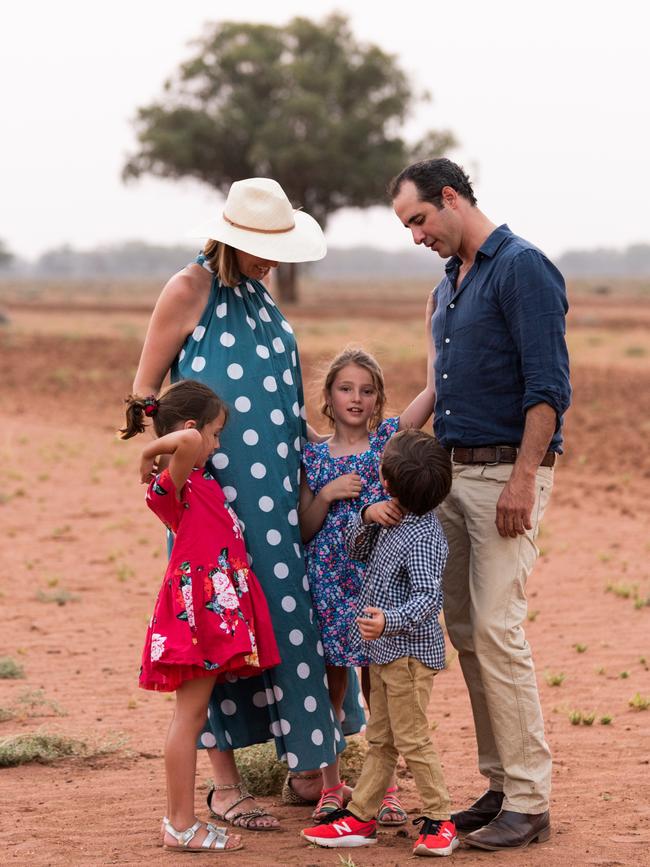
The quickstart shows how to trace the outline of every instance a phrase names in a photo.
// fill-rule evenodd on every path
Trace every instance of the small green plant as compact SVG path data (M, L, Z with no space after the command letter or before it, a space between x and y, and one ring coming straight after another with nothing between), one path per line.
M582 721L582 713L577 710L573 710L569 712L568 717L571 724L575 726L579 725Z
M68 524L64 524L53 529L51 534L53 538L57 539L69 534L73 528Z
M639 597L635 598L634 604L634 608L637 610L641 609L645 607L650 607L650 596L644 598Z
M610 714L605 714L600 717L599 722L602 725L609 725L613 722L613 718Z
M75 602L79 601L79 595L70 592L64 589L62 589L49 593L39 589L36 595L36 601L47 603L56 604L60 606L63 606L69 602Z
M606 673L606 669L601 666L595 669L597 675L604 676Z
M565 679L565 675L563 672L557 673L546 672L544 676L547 684L553 687L560 686Z
M356 867L355 863L350 856L345 857L339 854L338 856L341 867Z
M581 654L585 652L588 648L589 647L585 644L581 644L579 643L574 645L574 647L577 653Z
M528 611L527 616L527 620L530 622L534 622L537 618L540 612L536 609Z
M9 657L0 657L0 679L17 679L24 678L24 671L22 666Z
M117 580L122 583L126 582L129 578L134 576L134 570L124 564L122 564L117 568L116 573Z
M630 675L628 671L625 670L625 671L620 672L619 677L621 679L628 679Z
M617 597L627 599L636 595L638 589L635 585L631 585L622 583L611 583L607 585L605 592L611 593Z
M46 698L43 689L29 690L19 695L12 709L14 715L22 718L29 717L29 718L47 716L65 716L68 714L57 703Z
M586 726L590 726L594 723L596 716L596 712L590 712L582 714L582 724Z
M628 701L629 706L638 711L643 711L647 710L650 705L650 698L643 696L638 692Z
M47 764L63 758L68 758L72 757L86 759L102 756L115 752L122 748L124 744L124 738L115 738L114 740L92 745L84 741L62 735L43 732L36 732L9 736L0 739L0 767L9 767L34 762Z

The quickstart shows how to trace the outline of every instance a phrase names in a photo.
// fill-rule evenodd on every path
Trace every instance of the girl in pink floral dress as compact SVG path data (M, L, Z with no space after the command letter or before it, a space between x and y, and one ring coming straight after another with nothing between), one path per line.
M215 850L241 848L239 837L198 821L194 813L194 782L196 763L196 741L206 720L208 703L215 681L253 675L280 662L266 599L254 574L250 569L240 525L217 481L203 467L219 444L219 436L228 415L225 405L209 387L191 380L184 380L169 387L158 398L131 396L127 399L127 423L120 435L125 439L145 430L146 417L151 417L156 438L143 449L140 469L141 481L148 484L146 503L175 535L174 545L146 636L139 685L145 689L176 692L176 707L165 745L169 818L163 819L164 843L168 848ZM169 467L158 473L157 460L160 455L170 455Z

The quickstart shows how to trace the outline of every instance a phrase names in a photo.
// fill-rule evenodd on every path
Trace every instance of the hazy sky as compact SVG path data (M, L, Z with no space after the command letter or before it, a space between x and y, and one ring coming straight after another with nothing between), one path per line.
M105 5L78 0L4 3L0 25L0 92L2 111L0 178L0 236L14 252L29 258L65 242L81 248L131 238L167 243L186 242L187 229L205 219L220 204L216 194L200 184L146 179L124 186L120 180L121 166L136 144L131 123L137 107L156 99L165 78L192 52L187 43L201 33L204 21L247 20L281 24L297 13L319 19L335 9L348 14L357 37L397 55L416 89L430 89L434 101L418 106L405 131L412 139L427 128L451 128L461 144L451 156L463 164L474 180L480 207L495 221L504 222L554 256L569 247L620 246L650 239L650 118L648 42L650 7L641 0L551 0L536 4L512 0L476 0L387 4L387 12L374 0L305 3L298 0L249 0L245 3L163 0L113 0ZM391 249L410 245L410 235L387 208L342 212L330 221L327 240L338 247L366 243Z

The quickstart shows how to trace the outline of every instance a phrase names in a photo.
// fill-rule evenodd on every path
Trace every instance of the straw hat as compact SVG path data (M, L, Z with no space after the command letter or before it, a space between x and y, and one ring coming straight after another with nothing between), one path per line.
M234 182L231 186L222 213L200 230L192 233L198 237L207 238L222 242L252 255L278 262L302 262L320 260L326 255L326 244L323 232L316 220L300 210L294 210L282 188L276 181L266 178L251 178Z

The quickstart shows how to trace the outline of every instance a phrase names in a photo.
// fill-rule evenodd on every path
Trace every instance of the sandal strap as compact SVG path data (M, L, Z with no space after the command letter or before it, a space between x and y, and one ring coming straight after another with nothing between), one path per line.
M198 820L189 828L182 831L177 831L172 825L168 818L166 816L163 821L165 832L169 833L178 843L180 848L188 848L191 841L201 827L202 823Z
M318 778L322 776L322 770L317 770L315 771L288 771L288 777L292 779L302 779L309 780Z
M216 827L210 823L206 823L207 833L205 838L201 844L202 848L218 850L221 849L225 849L228 840L228 836L225 832L225 829Z

